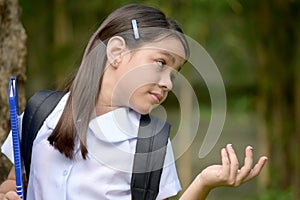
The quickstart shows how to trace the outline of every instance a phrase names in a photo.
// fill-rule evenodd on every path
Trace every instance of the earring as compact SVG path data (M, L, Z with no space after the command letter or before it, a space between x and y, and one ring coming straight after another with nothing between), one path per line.
M113 66L115 66L119 65L122 61L120 58L116 58L112 63Z

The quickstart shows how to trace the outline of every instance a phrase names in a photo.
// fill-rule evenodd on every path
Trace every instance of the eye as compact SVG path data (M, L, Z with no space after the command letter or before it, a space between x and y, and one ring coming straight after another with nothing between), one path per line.
M160 68L164 68L164 67L166 64L167 63L163 60L160 60L156 61L156 62Z

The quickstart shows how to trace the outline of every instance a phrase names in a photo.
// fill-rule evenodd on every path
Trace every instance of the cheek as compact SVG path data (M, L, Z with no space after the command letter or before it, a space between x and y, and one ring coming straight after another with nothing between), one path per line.
M148 85L137 89L133 92L129 98L129 102L128 106L134 110L142 114L148 114L151 110L153 106L153 103L151 103L151 99L149 93L149 89L150 87Z
M140 87L136 88L130 88L126 93L126 102L129 102L130 105L137 104L145 104L147 100L148 102L149 100L149 91L151 91L152 85L148 85L150 84Z
M119 81L123 83L128 83L136 87L140 87L143 85L145 85L151 83L155 83L158 81L159 77L159 70L157 70L157 65L155 64L142 64L144 65L139 65L134 67L128 68L121 73L119 77Z
M153 65L145 65L137 67L136 67L121 74L121 75L117 83L113 92L114 95L113 95L116 99L120 98L124 99L128 101L131 96L135 93L137 93L137 94L142 91L145 90L144 86L152 84L157 84L160 76L159 73Z

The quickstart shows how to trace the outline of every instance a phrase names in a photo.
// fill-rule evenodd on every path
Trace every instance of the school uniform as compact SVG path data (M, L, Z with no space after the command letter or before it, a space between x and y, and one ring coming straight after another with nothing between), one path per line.
M86 160L82 159L78 139L75 146L75 158L71 160L67 158L52 146L49 143L47 139L54 129L62 113L68 97L67 93L61 100L53 111L47 118L39 131L37 136L33 144L30 177L27 193L27 200L51 200L55 199L64 200L82 200L107 199L130 200L131 196L130 186L133 162L136 145L140 114L128 108L120 108L100 116L91 120L87 131L86 144L89 153ZM163 170L160 183L159 193L157 199L164 199L176 195L181 189L175 166L173 153L170 141L169 141ZM0 149L13 163L13 154L11 138L11 133Z

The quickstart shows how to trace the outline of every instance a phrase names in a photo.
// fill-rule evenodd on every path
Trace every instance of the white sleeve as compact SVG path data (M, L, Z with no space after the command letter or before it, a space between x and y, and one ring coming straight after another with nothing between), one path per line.
M14 162L13 152L12 139L12 133L10 130L10 132L6 139L1 147L1 151L13 164Z
M10 131L6 139L1 147L1 151L13 164L14 162L13 150L12 135L12 131ZM22 128L21 130L22 125L23 113L19 116L19 120L20 124L19 126L20 134L20 140L21 138L21 134L22 136L21 132Z
M159 193L157 197L157 200L165 199L176 195L181 189L180 183L177 172L172 148L170 140L169 139L168 143L164 167L162 172L160 184Z

